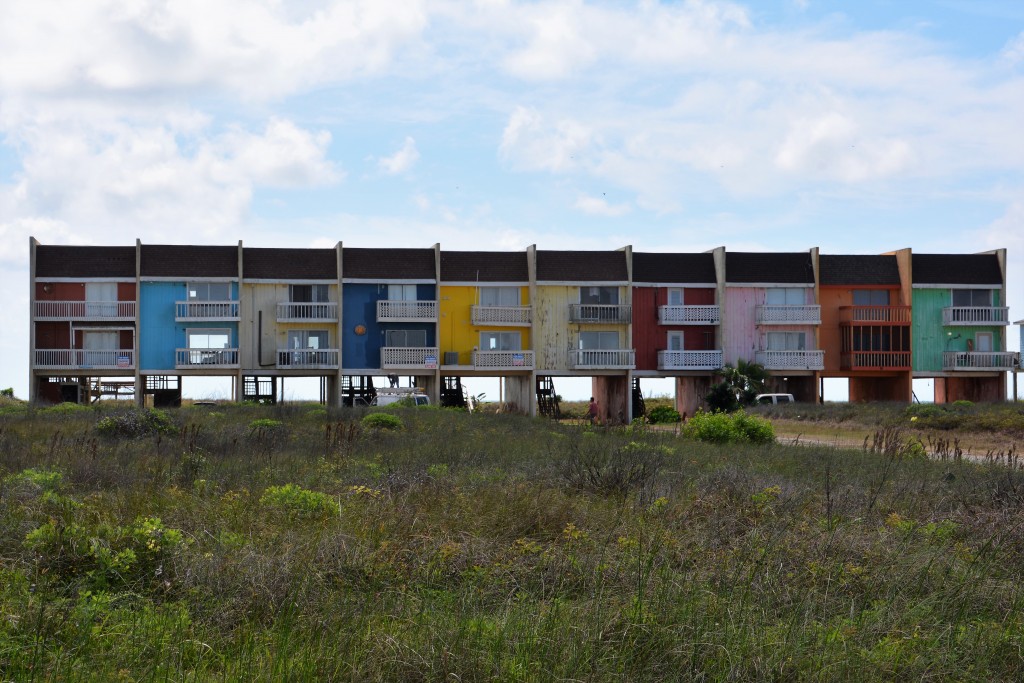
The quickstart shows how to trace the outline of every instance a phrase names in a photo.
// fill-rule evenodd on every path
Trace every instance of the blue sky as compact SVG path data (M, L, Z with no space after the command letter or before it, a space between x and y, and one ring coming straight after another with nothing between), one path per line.
M1016 0L676 2L586 2L582 0L293 0L68 1L7 0L0 9L0 258L11 318L1 340L0 384L27 394L27 236L49 243L116 244L178 242L305 246L430 246L460 249L574 248L699 251L722 245L733 250L796 250L816 246L833 253L876 253L909 246L920 252L965 252L1009 248L1011 318L1024 318L1024 280L1017 260L1024 247L1024 4Z

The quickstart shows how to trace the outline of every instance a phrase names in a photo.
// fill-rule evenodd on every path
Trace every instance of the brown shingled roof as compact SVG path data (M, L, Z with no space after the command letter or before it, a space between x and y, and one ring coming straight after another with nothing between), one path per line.
M713 253L653 253L633 252L633 281L648 283L716 283L716 276Z
M443 251L441 251L441 280L449 282L528 282L529 274L526 252Z
M537 281L546 281L619 282L628 280L625 251L544 251L538 250L536 254L537 264Z
M243 248L243 276L247 279L300 280L337 280L337 258L335 249L275 248L247 248Z
M755 283L808 284L814 282L813 264L809 252L769 253L726 252L726 281L730 283Z
M900 285L900 279L896 255L819 255L820 281L821 285Z
M379 248L343 248L343 278L376 280L425 279L434 280L436 277L434 249L397 248L393 249Z
M215 277L238 277L238 246L159 245L149 245L143 244L141 248L141 276L146 277L188 277L192 278Z
M131 278L136 277L136 247L38 245L36 252L36 277Z
M913 253L912 258L912 284L942 284L987 285L999 286L1003 284L1002 275L997 256L993 254L919 254Z

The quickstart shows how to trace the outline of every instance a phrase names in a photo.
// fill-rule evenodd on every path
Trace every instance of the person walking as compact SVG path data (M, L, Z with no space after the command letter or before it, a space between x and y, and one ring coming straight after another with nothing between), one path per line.
M599 405L594 397L590 397L590 400L587 412L587 417L589 420L591 425L595 425L599 424L598 416L599 414Z

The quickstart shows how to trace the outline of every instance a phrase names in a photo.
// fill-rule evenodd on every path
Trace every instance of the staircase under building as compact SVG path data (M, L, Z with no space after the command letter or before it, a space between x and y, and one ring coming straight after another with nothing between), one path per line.
M541 376L537 378L536 390L537 402L537 410L540 415L554 419L560 419L561 415L559 399L550 376Z

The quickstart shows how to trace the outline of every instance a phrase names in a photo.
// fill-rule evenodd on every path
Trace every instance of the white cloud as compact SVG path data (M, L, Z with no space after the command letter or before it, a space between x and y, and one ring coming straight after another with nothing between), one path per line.
M616 204L609 204L605 199L584 194L581 194L575 203L574 207L586 214L610 217L617 217L622 216L630 212L631 208L628 203Z
M410 170L419 159L420 156L414 139L407 136L402 147L390 156L382 158L378 160L378 168L389 175L396 175L404 173Z
M1024 31L1008 42L1001 51L1002 58L1011 65L1016 65L1024 62Z
M515 167L532 170L564 171L581 165L583 155L588 152L592 142L592 136L586 127L571 119L549 122L535 109L519 106L512 112L503 132L500 148L501 155Z

